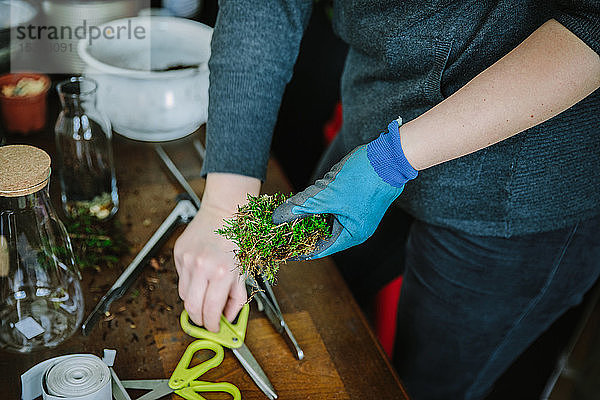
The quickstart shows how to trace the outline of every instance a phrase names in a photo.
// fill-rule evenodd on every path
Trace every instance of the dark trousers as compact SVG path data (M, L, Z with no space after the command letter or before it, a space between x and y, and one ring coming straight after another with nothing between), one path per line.
M406 247L404 280L398 309L398 326L394 362L401 378L414 400L483 399L493 388L494 383L519 355L556 320L570 308L580 303L583 297L600 275L600 216L560 230L509 238L483 237L434 226L417 221L412 224Z

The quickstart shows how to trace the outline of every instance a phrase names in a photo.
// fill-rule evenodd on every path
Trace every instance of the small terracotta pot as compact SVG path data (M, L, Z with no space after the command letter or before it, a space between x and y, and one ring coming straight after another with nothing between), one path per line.
M0 104L4 126L7 131L25 134L43 129L46 122L46 96L51 83L50 79L47 75L35 73L27 73L11 73L0 76ZM31 96L23 96L7 97L1 94L1 89L3 86L16 84L21 78L43 79L45 82L45 88L41 93Z

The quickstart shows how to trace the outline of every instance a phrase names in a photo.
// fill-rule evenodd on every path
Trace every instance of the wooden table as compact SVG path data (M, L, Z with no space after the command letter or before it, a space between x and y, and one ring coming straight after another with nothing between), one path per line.
M305 353L305 359L297 362L283 340L253 303L245 342L269 377L281 399L408 399L405 391L332 261L327 258L310 262L290 262L281 269L275 292L286 319ZM121 379L152 379L169 377L181 355L192 339L180 330L178 318L183 307L177 293L178 280L172 257L172 248L179 229L157 255L165 261L160 271L147 267L130 290L110 307L114 318L99 322L88 338L79 333L56 348L32 354L14 354L0 351L0 386L3 390L2 398L18 399L20 391L20 374L42 360L69 353L91 353L101 356L104 348L117 349L117 356L114 368ZM123 224L133 248L131 254L121 260L124 268L175 206L175 196L182 191L170 176L150 145L132 141L116 136L114 142L118 183L121 205L117 216ZM244 399L266 399L230 351L226 350L224 363L202 376L204 380L231 382L240 388ZM192 136L163 145L198 193L202 192L204 183L199 174L201 163L191 144L191 138L204 136L201 130ZM83 271L86 316L122 271L105 269L100 272ZM269 193L277 191L289 192L290 188L277 164L271 160L263 191ZM54 153L51 129L44 133L29 137L10 137L8 143L31 143ZM51 188L55 206L58 210L58 183L54 174Z

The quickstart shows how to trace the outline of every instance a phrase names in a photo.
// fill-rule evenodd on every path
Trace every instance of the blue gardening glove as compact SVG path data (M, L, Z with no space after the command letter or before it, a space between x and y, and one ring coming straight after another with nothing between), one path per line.
M362 243L373 234L390 204L401 194L405 183L417 176L417 171L409 164L402 150L399 132L400 120L389 123L388 132L384 132L374 141L356 148L347 155L328 172L325 176L303 191L291 197L274 211L273 222L279 224L314 214L332 214L334 218L331 238L325 241L321 241L314 252L298 259L314 259L323 257Z

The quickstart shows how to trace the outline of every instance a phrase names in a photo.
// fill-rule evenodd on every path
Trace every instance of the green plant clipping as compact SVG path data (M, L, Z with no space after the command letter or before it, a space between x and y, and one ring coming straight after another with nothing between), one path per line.
M274 209L285 201L286 197L283 193L274 195L248 196L248 203L240 207L234 217L226 220L223 228L216 231L220 235L234 242L238 247L235 253L240 273L252 278L261 275L271 283L274 283L280 265L291 258L308 254L314 251L316 245L319 241L330 237L330 228L327 215L315 215L278 225L272 223L272 216Z

